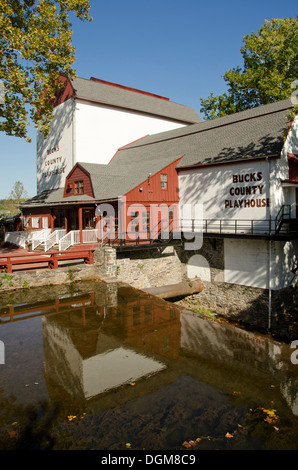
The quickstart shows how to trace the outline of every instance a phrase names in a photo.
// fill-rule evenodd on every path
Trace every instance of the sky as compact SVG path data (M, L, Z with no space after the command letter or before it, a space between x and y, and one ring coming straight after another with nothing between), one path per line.
M76 49L76 61L74 66L79 77L86 78L94 77L164 96L177 103L192 107L200 114L201 98L206 99L212 91L216 96L226 91L226 85L221 75L233 67L244 65L240 49L243 44L243 37L259 30L265 19L293 17L298 15L293 2L254 0L247 2L232 1L170 0L112 0L108 2L100 0L90 0L92 22L82 22L73 17L73 44ZM33 143L28 143L23 139L0 134L1 183L0 188L0 199L7 197L16 181L21 181L30 197L36 195L36 131L32 124L29 134Z

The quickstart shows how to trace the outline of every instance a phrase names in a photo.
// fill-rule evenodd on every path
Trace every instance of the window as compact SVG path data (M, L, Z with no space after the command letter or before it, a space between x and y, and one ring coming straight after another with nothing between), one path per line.
M167 175L165 174L161 174L161 189L167 189Z
M39 227L39 222L40 218L38 217L32 217L32 228L34 228L38 229Z
M76 181L75 184L75 194L84 194L84 182L82 181Z
M150 221L149 216L149 212L143 212L142 215L142 229L144 233L147 233L149 230L149 223Z

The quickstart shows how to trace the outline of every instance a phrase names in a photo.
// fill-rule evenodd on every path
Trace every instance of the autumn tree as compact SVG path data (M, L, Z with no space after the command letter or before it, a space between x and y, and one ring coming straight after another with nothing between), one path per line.
M24 202L29 196L22 182L18 181L16 181L13 186L6 201L5 205L7 210L8 210L13 214L15 214L19 212L19 208L22 202Z
M212 92L207 99L201 99L202 109L205 119L212 119L280 100L289 98L293 92L292 84L298 77L298 15L297 18L273 19L264 23L257 33L253 32L243 38L244 45L240 50L243 57L244 64L242 68L239 66L227 71L223 76L228 88L228 92L216 97Z
M74 15L81 20L91 20L89 13L90 6L88 0L0 0L0 76L2 93L0 98L0 130L10 135L26 138L29 142L28 133L29 116L34 123L46 136L52 116L52 102L56 91L61 85L57 80L60 73L72 77L75 73L73 66L75 59L75 49L71 42L72 34L72 25L70 21L70 15Z

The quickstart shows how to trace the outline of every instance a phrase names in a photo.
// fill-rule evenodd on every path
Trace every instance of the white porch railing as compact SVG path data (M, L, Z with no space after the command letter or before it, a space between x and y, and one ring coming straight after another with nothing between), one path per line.
M43 242L49 235L52 231L49 229L43 229L41 230L31 231L13 232L9 232L5 233L5 242L10 243L23 248L26 248L26 242L32 242L36 248L39 244Z
M71 246L80 245L80 230L75 230L68 233L59 240L59 251L63 251L68 249ZM96 243L97 241L97 230L95 229L88 229L82 231L83 240L83 244L87 244Z
M51 233L51 229L43 229L43 230L31 232L30 239L32 242L32 249L33 251L40 245L45 242L48 237L49 237Z
M97 241L97 236L98 230L96 229L85 229L87 230L83 230L83 243L85 244L96 243Z
M80 244L80 231L78 230L73 230L75 231L71 231L61 238L59 242L59 251L63 251L68 249L71 245L72 246Z
M9 232L5 233L5 242L8 243L24 248L26 248L26 244L28 240L29 236L28 238L29 233L25 232Z
M45 240L44 245L44 251L46 252L50 250L53 246L59 243L60 239L61 239L65 236L66 232L66 230L64 229L59 229L57 230L56 230Z

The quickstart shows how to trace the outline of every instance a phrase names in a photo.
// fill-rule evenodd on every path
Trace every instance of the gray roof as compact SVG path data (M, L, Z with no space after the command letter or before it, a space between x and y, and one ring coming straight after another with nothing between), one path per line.
M195 124L182 128L149 136L120 149L108 165L80 163L91 175L96 201L114 199L125 194L143 182L148 178L149 172L153 175L175 161L181 159L177 166L178 170L188 166L197 165L207 165L275 156L279 156L283 145L285 133L289 126L288 111L292 106L290 99L258 107L250 110L220 118ZM63 198L63 189L45 192L25 204L40 205L42 200L47 204L89 201L94 200L87 196L80 196Z
M91 80L77 77L70 80L75 92L75 96L80 99L90 100L102 104L130 110L161 117L171 120L186 124L201 122L201 118L193 108L160 98L155 95L150 95L112 84L101 83L100 81Z
M238 113L192 125L182 128L146 137L119 150L119 157L110 163L112 167L118 161L124 164L137 156L140 161L150 158L155 154L165 156L172 154L184 156L178 167L193 165L216 163L237 160L279 155L283 145L283 138L289 126L288 111L292 106L290 99L262 106Z

